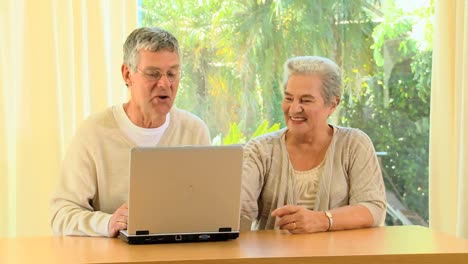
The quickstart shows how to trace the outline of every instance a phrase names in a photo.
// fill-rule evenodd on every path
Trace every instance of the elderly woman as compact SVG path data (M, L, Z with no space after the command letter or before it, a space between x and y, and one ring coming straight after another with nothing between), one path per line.
M277 227L288 230L292 233L312 233L326 231L362 228L381 225L385 219L386 207L385 190L380 168L372 142L365 133L357 129L329 125L327 121L339 104L342 91L341 75L339 67L330 59L314 56L290 58L285 64L283 111L287 127L278 131L255 138L248 142L245 147L242 189L242 225L244 230L246 226L256 229L273 229Z

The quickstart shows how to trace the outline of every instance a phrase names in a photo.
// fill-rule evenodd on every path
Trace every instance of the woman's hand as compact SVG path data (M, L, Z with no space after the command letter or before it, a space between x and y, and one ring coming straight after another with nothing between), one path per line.
M278 226L282 229L285 229L292 233L296 234L305 233L313 233L320 232L328 230L329 222L324 212L320 211L315 211L309 210L303 207L291 205L286 205L276 209L270 215L280 218L279 219L276 224Z

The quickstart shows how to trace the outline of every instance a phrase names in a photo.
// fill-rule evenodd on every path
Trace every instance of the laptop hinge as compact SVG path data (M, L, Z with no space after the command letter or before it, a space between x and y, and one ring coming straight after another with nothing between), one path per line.
M149 231L147 230L138 230L137 232L136 230L136 235L149 235Z
M220 229L219 227L219 232L231 232L232 230L232 228L230 227L221 227Z

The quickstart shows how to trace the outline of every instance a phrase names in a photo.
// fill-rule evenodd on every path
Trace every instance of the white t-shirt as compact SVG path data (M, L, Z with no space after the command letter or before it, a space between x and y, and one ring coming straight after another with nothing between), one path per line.
M119 127L122 131L130 140L138 146L143 147L147 147L156 146L169 125L170 119L170 113L167 114L165 123L161 126L156 128L143 128L135 125L129 118L125 112L122 104L120 105L114 105L112 108L114 117L116 120Z

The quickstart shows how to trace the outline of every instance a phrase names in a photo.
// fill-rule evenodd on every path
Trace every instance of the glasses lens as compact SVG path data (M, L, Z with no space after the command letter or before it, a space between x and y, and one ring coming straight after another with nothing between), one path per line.
M177 72L168 72L166 75L167 77L170 82L174 82L174 81L178 80L179 76L179 73Z
M150 74L149 75L153 81L157 81L160 80L161 76L162 78L162 74L160 72L156 71L154 72L153 72Z
M164 74L171 83L179 79L180 77L180 72L178 71L169 71L165 74L162 73L158 71L143 71L139 69L136 69L141 72L152 81L159 81L162 77Z

